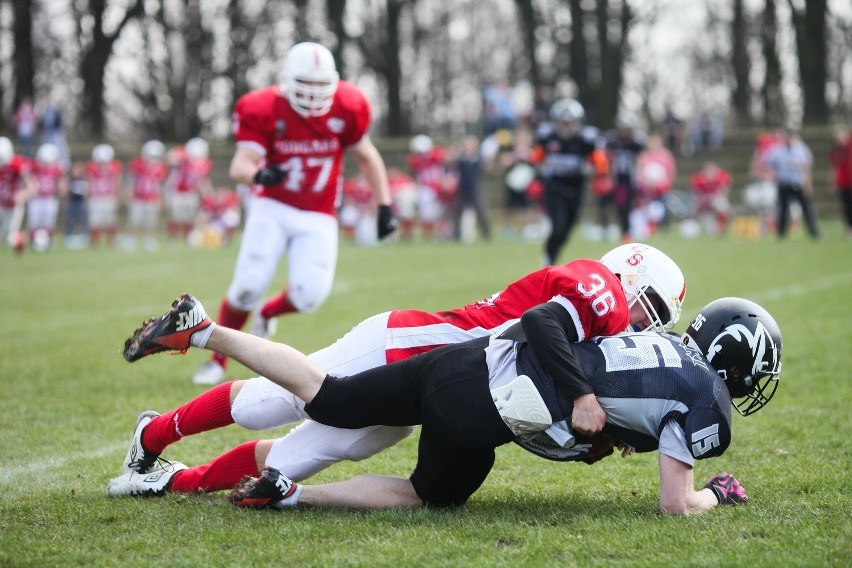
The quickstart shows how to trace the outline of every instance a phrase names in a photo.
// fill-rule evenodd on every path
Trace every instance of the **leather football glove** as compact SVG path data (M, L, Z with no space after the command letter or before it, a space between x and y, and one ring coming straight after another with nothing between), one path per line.
M391 205L378 205L377 233L380 240L385 238L396 230L398 226L398 223L391 210Z
M268 167L259 170L254 177L254 183L268 187L280 184L286 176L286 172L278 167Z
M709 488L715 495L718 500L720 505L734 505L747 503L749 499L744 489L737 480L733 476L726 473L721 473L710 478L704 488Z

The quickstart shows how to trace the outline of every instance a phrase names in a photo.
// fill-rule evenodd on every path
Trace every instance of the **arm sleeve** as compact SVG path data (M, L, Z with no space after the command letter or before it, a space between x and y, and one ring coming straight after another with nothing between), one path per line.
M583 373L575 357L570 343L578 340L578 332L572 318L562 306L554 302L548 302L527 310L521 317L521 323L528 343L543 369L547 372L572 400L586 394L593 393L593 389Z

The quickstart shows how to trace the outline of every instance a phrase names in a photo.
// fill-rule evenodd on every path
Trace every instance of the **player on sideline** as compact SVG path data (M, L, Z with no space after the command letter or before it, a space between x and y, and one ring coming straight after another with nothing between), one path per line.
M622 332L630 325L661 330L674 326L679 318L685 284L681 271L667 255L645 244L622 245L606 254L601 261L577 260L565 265L541 269L508 285L504 290L462 308L432 313L415 310L398 310L373 316L361 323L334 344L311 355L311 361L332 374L348 375L408 358L440 346L489 335L516 323L523 313L536 306L545 306L555 319L551 332L572 341ZM123 467L129 483L121 486L131 492L167 446L185 436L236 423L253 431L272 428L305 419L304 402L266 378L258 378L221 384L169 413L143 412L139 417ZM357 430L334 428L308 420L285 436L275 440L255 440L237 447L206 465L193 468L177 477L169 490L191 492L230 489L244 474L255 475L267 464L300 481L341 460L362 460L398 442L411 432L411 427L376 426ZM570 390L573 402L572 427L582 433L594 434L602 428L606 417L588 385L581 378ZM563 371L566 382L571 382L571 374Z
M713 476L702 490L694 491L694 461L722 455L731 442L731 405L746 416L768 404L778 385L782 344L781 332L771 315L752 301L727 297L708 304L695 318L683 338L665 334L634 332L572 344L552 333L550 308L545 304L526 311L520 321L502 333L447 346L401 362L342 377L327 374L296 349L213 324L195 298L185 293L173 303L171 311L135 332L126 344L125 357L130 361L162 350L164 345L181 350L194 346L223 352L294 393L306 402L305 411L315 420L342 428L359 428L374 424L421 425L417 466L409 479L371 474L323 485L297 485L274 468L265 468L260 477L244 479L229 498L237 506L256 508L292 508L299 504L336 508L447 507L463 505L484 481L494 464L496 448L513 440L539 455L570 461L594 457L592 448L536 441L556 425L570 418L572 409L564 377L552 375L555 367L586 378L607 412L606 430L626 451L659 452L661 510L671 514L699 513L721 504L736 505L748 501L744 488L727 472ZM176 462L148 474L148 479L177 478L186 466ZM108 491L125 481L119 478L111 482Z
M331 290L337 258L338 223L335 215L336 197L341 180L344 151L349 148L361 173L374 192L378 205L378 237L385 238L396 226L390 209L391 197L384 162L367 134L371 121L371 107L363 92L351 83L339 80L332 54L323 45L306 42L293 45L286 57L283 83L248 93L236 102L233 127L237 148L228 172L235 183L263 185L249 210L233 279L220 306L218 320L223 326L242 330L251 311L256 309L251 332L264 337L272 333L271 324L277 316L293 312L313 312L324 302ZM278 262L285 253L289 256L288 284L282 293L259 306L262 297L274 276ZM216 384L222 381L227 358L215 353L213 357L192 379L197 384Z

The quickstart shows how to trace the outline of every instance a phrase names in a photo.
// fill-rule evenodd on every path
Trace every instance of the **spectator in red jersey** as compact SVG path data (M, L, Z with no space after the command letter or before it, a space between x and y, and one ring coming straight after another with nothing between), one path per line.
M693 213L705 229L710 235L717 236L721 234L726 230L729 219L730 209L728 194L732 183L732 179L728 171L722 168L712 161L706 161L701 169L690 176L690 187L693 193Z
M117 231L119 197L122 192L122 182L123 167L121 163L114 159L114 150L109 144L99 144L92 149L92 159L87 163L86 170L89 188L88 208L90 245L97 246L101 235L105 236L108 245L113 247Z
M186 239L195 226L195 221L199 211L202 195L212 190L210 175L212 171L212 162L209 157L209 146L205 139L196 137L189 140L182 149L175 149L170 157L172 161L172 170L167 185L168 193L168 210L167 233L170 240L181 238Z
M841 131L836 133L833 147L829 156L829 160L832 170L831 185L838 194L842 204L846 235L848 237L852 237L852 134L848 131Z
M140 154L131 160L128 170L128 186L131 192L128 219L128 225L131 235L127 242L127 247L132 250L140 239L146 251L153 252L158 248L156 233L159 223L164 183L168 176L168 168L165 162L166 149L163 143L158 140L149 140L143 144Z
M24 156L16 155L14 151L14 147L10 139L5 137L0 137L0 247L11 242L12 232L19 232L21 227L13 227L16 207L23 207L20 194L26 189L25 187L29 180L30 162Z
M447 157L445 149L435 145L430 137L423 133L412 138L409 145L408 169L416 184L416 215L420 221L421 234L424 239L435 238L436 228L446 213L445 192L447 185ZM401 236L405 239L411 238L414 232L415 220L414 211L400 211L401 219Z
M535 311L548 321L547 336L566 343L560 352L566 365L552 375L568 382L566 397L574 402L570 425L554 427L561 432L596 433L602 428L606 415L571 363L570 342L619 333L627 328L670 330L679 319L686 283L675 261L651 246L633 243L612 250L599 260L583 259L535 271L506 286L503 290L460 308L431 313L418 310L395 310L368 318L331 345L309 356L311 360L328 373L341 376L404 360L449 344L503 334L508 338L521 331L520 319ZM110 496L125 495L145 485L142 474L152 470L161 451L181 438L235 423L252 430L269 429L307 418L303 401L264 377L232 382L219 385L171 412L161 415L151 411L140 414L123 468L125 474L110 486ZM295 480L304 479L341 460L362 460L400 441L413 430L404 426L375 426L359 429L338 429L308 420L282 438L244 443L205 465L179 472L171 483L159 478L163 491L184 492L215 491L232 487L243 475L255 475L265 465L276 467ZM165 472L169 479L177 469Z
M45 251L51 248L55 232L59 207L59 199L67 193L67 178L63 167L60 161L60 150L54 144L43 144L39 148L32 166L32 182L19 197L20 202L26 202L27 229L30 237L30 242L34 250Z
M383 160L367 134L371 121L371 106L364 93L353 84L340 80L332 54L326 47L306 41L292 46L286 57L283 83L248 93L238 100L233 115L233 129L237 147L228 172L233 182L263 186L251 201L233 279L221 304L217 321L226 327L241 329L255 309L251 332L265 337L273 332L272 324L279 315L296 312L313 312L324 302L331 290L337 258L339 229L335 210L341 178L344 153L349 150L358 168L374 192L378 206L377 237L384 238L395 229L386 169ZM193 378L196 384L215 384L223 380L227 358L215 353L212 358ZM289 256L288 285L281 293L264 303L262 297L274 276L279 262L285 254Z
M374 229L376 224L375 213L374 193L361 175L353 178L344 179L342 194L342 202L339 215L342 232L347 239L363 245L373 244L377 241Z
M219 248L228 244L233 234L240 225L242 205L241 201L236 191L226 188L218 188L204 194L202 198L195 229L189 234L189 243L194 247Z

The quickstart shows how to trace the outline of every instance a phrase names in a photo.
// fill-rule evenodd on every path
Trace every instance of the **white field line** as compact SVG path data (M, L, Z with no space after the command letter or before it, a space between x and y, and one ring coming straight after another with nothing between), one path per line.
M11 466L0 466L0 486L14 484L19 477L32 475L33 473L62 468L68 463L78 460L104 457L126 449L128 443L122 442L99 447L88 451L80 451L60 457L55 456L21 465ZM852 273L844 274L780 288L771 289L747 297L759 303L775 301L786 298L806 295L819 291L825 290L852 283ZM685 309L686 314L692 313Z

